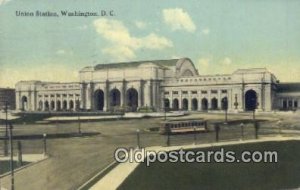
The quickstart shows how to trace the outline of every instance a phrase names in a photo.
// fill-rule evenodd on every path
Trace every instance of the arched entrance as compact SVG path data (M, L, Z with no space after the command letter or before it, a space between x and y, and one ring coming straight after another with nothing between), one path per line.
M65 99L63 102L63 109L64 111L67 110L67 101Z
M197 110L198 106L198 100L195 98L193 98L192 101L192 109L193 111Z
M211 101L211 108L212 110L216 110L218 107L218 102L217 98L212 98Z
M204 97L201 101L201 107L203 111L207 111L208 109L208 100L205 98Z
M44 105L45 109L45 110L49 110L49 102L46 100L44 104L46 105Z
M53 110L55 109L55 102L52 100L50 104L50 109Z
M184 110L188 110L188 101L185 97L182 101L182 109Z
M59 99L56 103L56 110L59 111L61 110L61 101Z
M138 103L138 93L136 89L132 88L131 88L129 89L128 89L126 94L127 102L127 106L129 106L132 112L133 111L137 111Z
M23 96L21 99L21 110L27 110L28 108L28 101L26 96Z
M104 93L103 91L99 89L100 90L96 90L94 94L94 106L95 110L99 110L103 111L104 105Z
M69 109L72 110L74 109L74 104L73 100L70 100L69 103Z
M118 89L114 89L110 91L110 105L111 107L120 106L121 102L120 103L121 98L120 91Z
M229 98L225 97L223 99L222 97L221 104L221 109L223 110L227 110L228 108L228 99Z
M245 107L246 111L251 111L255 109L256 109L257 103L257 94L254 90L250 89L252 90L248 90L245 94Z
M169 109L170 107L170 103L169 99L165 98L164 101L164 107L165 109Z
M177 98L176 98L174 99L173 100L173 110L178 110L179 108L179 102Z

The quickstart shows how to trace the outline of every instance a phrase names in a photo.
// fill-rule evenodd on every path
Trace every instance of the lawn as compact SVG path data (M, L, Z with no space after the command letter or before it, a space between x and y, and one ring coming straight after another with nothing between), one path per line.
M10 171L10 161L8 160L1 160L0 163L0 175L1 175ZM15 160L14 163L14 168L16 169L20 167L22 166L19 166L18 165L18 164ZM22 167L23 165L24 166L30 163L31 162L24 162L23 160Z
M140 164L136 170L124 181L118 189L121 190L141 190L164 190L183 189L187 190L191 189L220 189L224 190L241 189L267 190L300 188L300 141L288 141L286 142L274 142L251 144L228 146L225 147L226 150L233 150L237 152L237 154L243 150L278 150L278 163L205 163L161 163L157 162L152 164L148 167L144 164ZM218 148L210 148L206 150L220 149Z

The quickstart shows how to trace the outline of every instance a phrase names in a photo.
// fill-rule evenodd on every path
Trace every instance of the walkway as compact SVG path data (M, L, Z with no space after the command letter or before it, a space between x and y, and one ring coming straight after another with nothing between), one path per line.
M107 115L89 116L59 116L51 117L44 120L47 121L69 121L88 120L104 120L123 119L137 119L147 117L164 117L165 115L165 113L159 112L141 113L129 112L130 113L126 113L123 115ZM172 112L170 113L166 113L166 116L169 117L183 116L186 113L182 112Z

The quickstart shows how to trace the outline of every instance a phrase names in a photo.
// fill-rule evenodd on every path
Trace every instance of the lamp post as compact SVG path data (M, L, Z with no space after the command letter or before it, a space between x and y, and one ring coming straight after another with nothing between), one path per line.
M219 124L215 124L214 129L215 127L216 137L216 142L219 142L219 134L220 128Z
M78 134L82 135L81 134L81 128L80 115L78 113Z
M257 108L258 104L259 105L258 101L254 106L253 111L253 121L254 123L256 118L255 117L255 112Z
M82 133L81 130L81 124L80 119L79 104L79 99L78 97L75 103L75 111L76 109L78 116L77 114L78 124L78 134L82 135L80 134Z
M227 97L225 97L222 102L225 115L225 120L224 124L227 124L228 122L228 102Z
M5 108L4 106L5 112L5 131L4 146L4 156L7 156L8 154L8 145L7 141L8 137L8 103L9 102L5 101Z
M167 129L166 133L167 131L167 143L166 141L167 146L170 146L170 135L171 131L170 126L167 126L166 131Z
M137 140L137 148L140 149L140 130L138 129L136 130Z
M10 150L10 162L11 178L11 190L14 190L14 169L13 154L13 132L12 130L13 128L12 124L9 124L9 134Z
M166 121L167 120L166 107L165 105L164 110L164 120Z
M244 138L244 123L242 123L240 124L241 130L241 137L243 141Z
M258 122L256 122L258 121L254 122L255 134L255 139L258 139L258 133L259 127L260 127Z
M6 113L5 119L6 117L5 122L5 136L7 139L8 133L8 103L6 100L5 105L5 115Z
M278 132L280 136L282 131L281 130L281 124L282 124L281 120L279 120L277 121L278 131Z
M45 132L43 135L43 147L44 151L43 149L44 152L44 156L48 155L47 154L47 142L46 141L47 135Z
M197 138L196 133L196 127L194 125L194 144L196 145Z
M225 109L225 120L224 124L227 124L228 122L228 109Z

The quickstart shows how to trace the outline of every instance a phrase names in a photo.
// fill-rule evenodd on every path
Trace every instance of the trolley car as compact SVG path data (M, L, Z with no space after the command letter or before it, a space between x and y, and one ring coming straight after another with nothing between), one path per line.
M183 120L171 120L163 122L160 128L160 134L175 134L180 133L199 132L208 132L207 121L203 120L195 119L188 119Z

